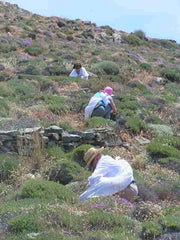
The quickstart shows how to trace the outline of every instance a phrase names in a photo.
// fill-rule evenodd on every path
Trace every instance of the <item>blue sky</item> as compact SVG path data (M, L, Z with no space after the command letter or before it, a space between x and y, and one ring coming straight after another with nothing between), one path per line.
M159 38L166 39L171 39L175 40L180 44L180 0L87 0L24 0L5 0L8 2L15 4L22 8L41 15L48 16L55 16L68 18L73 19L77 19L88 20L95 23L99 26L104 25L108 25L118 30L122 30L128 33L133 32L136 30L143 30L147 37Z

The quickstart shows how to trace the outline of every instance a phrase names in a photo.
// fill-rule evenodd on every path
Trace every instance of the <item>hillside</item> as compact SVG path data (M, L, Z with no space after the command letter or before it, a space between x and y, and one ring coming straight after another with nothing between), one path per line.
M120 239L180 239L180 208L179 204L180 192L179 174L180 170L180 69L180 45L171 40L148 38L142 30L138 30L131 34L113 29L108 26L98 26L90 21L74 20L55 17L46 17L31 13L18 7L1 1L0 6L0 141L0 239L10 240L29 239L85 239L89 240ZM114 157L119 156L127 160L133 168L135 179L139 188L139 196L133 204L121 198L115 197L97 198L82 204L78 203L78 197L85 187L91 172L84 167L83 156L91 145L100 146L105 145L104 154L108 154ZM84 123L84 109L92 95L106 86L111 86L114 91L114 99L118 112L110 121L100 118L92 118ZM75 61L80 61L90 75L89 80L68 77ZM46 143L46 147L41 143L42 138Z

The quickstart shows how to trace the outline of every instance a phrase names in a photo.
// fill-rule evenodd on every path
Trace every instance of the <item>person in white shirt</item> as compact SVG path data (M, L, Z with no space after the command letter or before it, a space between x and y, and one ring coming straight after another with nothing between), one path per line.
M91 117L97 116L98 117L103 117L107 119L111 119L110 118L111 111L112 113L116 113L117 111L115 104L112 97L113 95L113 89L110 87L108 86L103 89L105 90L101 90L92 96L89 102L87 107L85 109L85 114L84 119L85 121L89 119Z
M79 198L79 202L83 202L90 198L112 195L117 194L121 197L126 199L131 202L135 199L138 194L138 189L135 181L133 175L133 171L129 163L125 160L118 157L115 159L107 155L102 155L102 150L103 152L104 147L97 149L93 147L88 150L85 154L84 159L88 167L92 167L94 171L88 179L89 183L89 186L86 191L81 194Z
M73 67L73 69L69 76L72 77L79 77L83 79L86 79L87 80L89 76L89 75L84 67L81 67L83 66L79 63L75 63Z

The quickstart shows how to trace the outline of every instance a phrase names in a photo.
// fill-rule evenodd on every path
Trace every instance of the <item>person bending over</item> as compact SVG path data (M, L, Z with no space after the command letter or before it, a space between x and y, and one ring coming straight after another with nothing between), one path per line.
M91 148L85 153L84 160L88 167L92 167L94 171L88 179L89 185L86 191L81 194L79 198L79 202L83 202L90 198L98 197L103 196L114 195L118 194L121 197L126 199L131 202L135 200L135 199L138 194L138 189L135 181L133 175L133 171L129 163L125 160L118 157L114 159L110 156L106 155L102 155L102 151L104 147L100 148Z
M113 95L113 89L110 87L108 86L103 89L105 90L101 90L93 95L90 100L87 107L85 109L85 115L84 119L87 120L91 117L97 116L98 117L103 117L107 119L110 119L110 114L112 113L116 113L117 111L115 104L112 97Z

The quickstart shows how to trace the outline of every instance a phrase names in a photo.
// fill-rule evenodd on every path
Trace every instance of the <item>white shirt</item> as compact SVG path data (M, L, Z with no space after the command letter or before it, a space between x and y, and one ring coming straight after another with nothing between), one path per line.
M112 195L113 194L119 192L123 190L134 180L133 173L132 169L130 165L126 160L122 159L113 159L112 157L105 155L107 156L102 156L99 160L95 169L92 175L88 178L89 182L89 186L87 190L83 193L81 194L79 198L79 202L85 201L89 198Z
M81 67L80 70L79 75L76 71L76 69L73 69L69 76L72 77L79 77L83 78L88 79L88 77L89 75L84 67Z
M107 94L108 93L99 92L99 94L97 93L91 97L90 101L89 101L88 105L85 109L85 114L84 119L85 121L89 119L90 118L93 111L98 102L102 100L104 103L106 107L110 102L111 100L112 102L112 97Z

